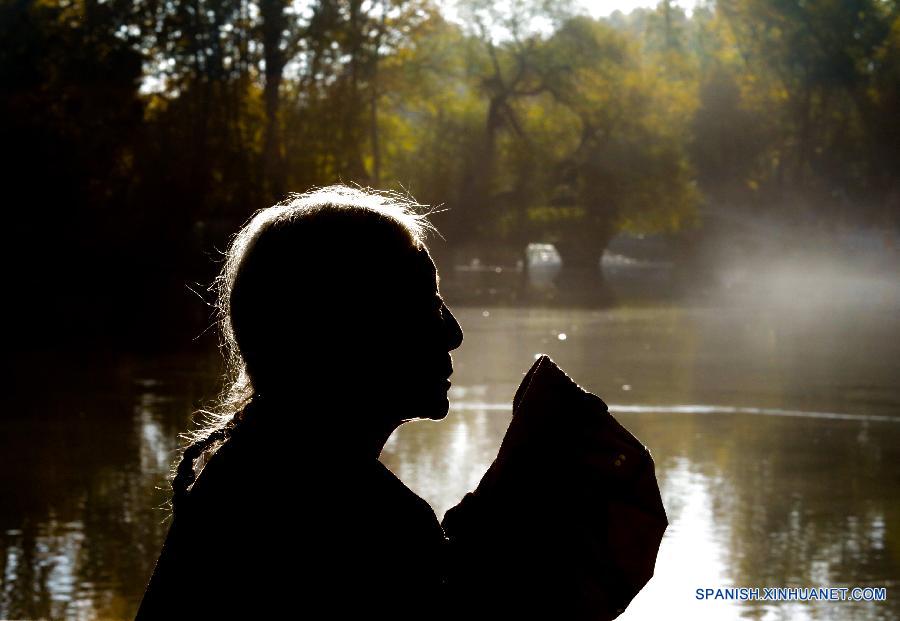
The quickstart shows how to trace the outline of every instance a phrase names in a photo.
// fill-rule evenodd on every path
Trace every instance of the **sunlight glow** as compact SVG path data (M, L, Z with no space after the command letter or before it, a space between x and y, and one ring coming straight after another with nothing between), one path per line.
M591 16L596 18L601 17L606 17L618 10L625 14L627 14L638 8L655 8L659 2L644 0L579 0L577 3L584 7ZM692 8L698 3L691 0L676 0L672 2L672 6L678 6L690 13Z

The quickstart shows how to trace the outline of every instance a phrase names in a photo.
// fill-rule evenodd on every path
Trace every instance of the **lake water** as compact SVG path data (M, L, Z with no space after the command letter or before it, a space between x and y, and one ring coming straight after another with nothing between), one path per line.
M578 382L605 399L618 419L651 449L670 521L653 579L620 619L898 619L900 609L900 314L896 309L835 308L806 312L788 309L645 306L598 311L485 308L453 308L467 333L455 360L450 416L442 423L420 422L404 426L390 440L381 459L441 515L478 481L495 454L509 420L511 395L538 352L548 353ZM168 526L166 475L193 409L216 393L217 359L200 353L162 356L34 356L16 361L6 375L12 384L0 422L0 618L128 619L133 616ZM780 602L697 601L696 588L771 586L885 586L887 602Z

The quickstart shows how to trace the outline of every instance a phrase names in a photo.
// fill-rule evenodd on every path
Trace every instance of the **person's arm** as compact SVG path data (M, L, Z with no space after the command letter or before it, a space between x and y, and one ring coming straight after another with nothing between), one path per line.
M454 600L486 618L558 618L595 621L616 618L651 577L661 539L667 523L649 451L612 417L602 399L584 391L545 355L535 362L515 395L512 420L497 457L475 490L445 514L442 525L450 541L452 560L448 580Z

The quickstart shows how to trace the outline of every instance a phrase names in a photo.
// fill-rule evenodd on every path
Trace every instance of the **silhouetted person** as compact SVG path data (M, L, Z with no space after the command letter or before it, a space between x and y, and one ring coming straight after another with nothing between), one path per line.
M451 352L462 343L461 328L439 296L436 270L422 239L427 222L398 198L334 186L306 194L257 213L232 241L218 285L222 335L229 371L227 390L207 432L185 451L174 481L174 519L138 614L138 619L399 618L435 619L444 613L447 541L433 510L377 460L386 440L401 423L418 418L439 420L447 415Z

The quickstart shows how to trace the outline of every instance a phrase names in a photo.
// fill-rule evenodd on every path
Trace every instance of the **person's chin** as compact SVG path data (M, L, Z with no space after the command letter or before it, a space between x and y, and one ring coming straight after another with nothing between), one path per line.
M425 411L420 414L423 419L439 421L447 417L449 410L449 401L445 392L444 394L436 397L429 405Z

